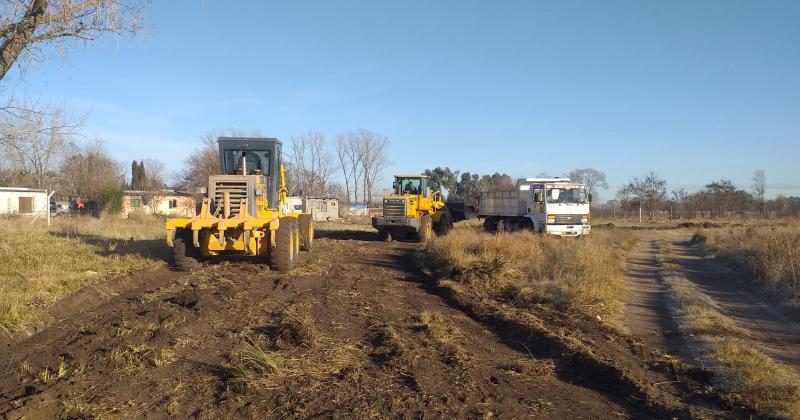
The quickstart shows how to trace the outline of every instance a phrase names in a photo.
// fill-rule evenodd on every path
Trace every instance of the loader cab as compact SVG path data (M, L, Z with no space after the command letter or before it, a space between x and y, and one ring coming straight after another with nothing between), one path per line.
M393 185L394 193L398 195L421 195L425 197L429 196L429 177L425 176L396 176Z
M275 138L220 137L218 141L220 162L220 168L223 175L233 175L264 176L268 203L272 206L277 203L280 180L281 151L282 143ZM246 173L242 173L242 157L246 164Z

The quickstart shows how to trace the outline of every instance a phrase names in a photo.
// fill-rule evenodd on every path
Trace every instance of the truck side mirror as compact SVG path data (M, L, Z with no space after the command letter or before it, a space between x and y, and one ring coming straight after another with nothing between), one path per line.
M591 204L593 200L593 196L590 192L588 195L588 202Z
M535 191L534 194L534 202L536 203L540 203L541 201L541 194L539 191Z

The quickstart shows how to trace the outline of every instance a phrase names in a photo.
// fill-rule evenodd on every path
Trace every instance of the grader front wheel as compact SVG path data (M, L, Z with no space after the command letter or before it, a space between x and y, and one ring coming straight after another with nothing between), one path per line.
M202 267L202 263L199 261L201 256L199 250L193 246L192 232L181 229L176 232L174 241L173 254L173 261L176 269L180 271L189 271L198 269Z
M296 265L298 242L297 227L296 220L289 218L284 218L279 221L279 226L275 233L275 247L271 250L270 257L270 262L272 269L281 272L288 272Z

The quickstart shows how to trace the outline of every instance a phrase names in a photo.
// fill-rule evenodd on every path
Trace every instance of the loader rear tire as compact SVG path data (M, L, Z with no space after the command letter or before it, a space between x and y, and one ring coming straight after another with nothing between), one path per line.
M203 266L200 260L200 253L198 249L193 246L192 231L180 230L175 233L173 252L173 260L175 268L180 271L190 271L199 269Z
M420 225L419 229L417 233L417 241L423 244L427 243L432 237L432 226L431 219L429 215L426 214L421 217Z
M313 247L314 237L314 229L312 217L310 214L303 214L298 217L299 228L300 236L300 249L304 251L311 251Z
M288 272L294 268L296 261L297 242L299 238L297 238L297 227L294 219L290 218L282 218L279 222L279 226L275 233L275 247L271 249L270 256L270 264L272 269L279 272Z

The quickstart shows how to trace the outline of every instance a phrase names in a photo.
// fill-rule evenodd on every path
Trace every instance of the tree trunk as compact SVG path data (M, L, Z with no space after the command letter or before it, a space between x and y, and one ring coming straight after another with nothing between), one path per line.
M22 52L28 45L35 32L38 18L43 17L48 4L48 0L33 0L23 18L7 36L5 42L0 47L0 80L2 80L8 71Z

